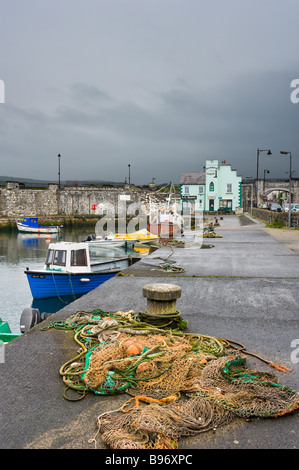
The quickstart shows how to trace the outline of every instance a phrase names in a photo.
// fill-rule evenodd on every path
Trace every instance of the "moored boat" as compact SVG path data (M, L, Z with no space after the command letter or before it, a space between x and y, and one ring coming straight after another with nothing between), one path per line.
M161 238L173 238L181 234L183 230L182 227L182 223L179 214L178 215L174 209L166 209L162 209L158 210L156 214L150 221L148 225L148 229L152 234L157 235Z
M48 249L45 264L42 270L34 270L26 269L25 273L27 277L33 298L37 299L73 295L81 295L89 292L114 276L122 270L139 261L140 257L124 257L100 262L92 261L90 254L89 245L85 242L62 242L58 243L50 243Z
M123 239L118 239L113 235L115 234L108 234L104 237L100 236L95 237L94 235L88 235L87 239L83 241L88 243L90 247L97 247L101 248L106 247L110 248L127 247L135 245L133 244L138 240L129 240L129 244L127 240Z
M0 348L2 347L2 343L7 343L21 335L19 334L14 334L12 333L8 323L0 318ZM1 357L1 353L0 355Z
M63 226L62 225L58 226L40 226L37 217L26 217L21 220L17 219L16 222L17 227L20 232L24 232L39 233L46 234L57 233L61 230Z
M148 231L154 235L160 237L161 241L170 240L177 236L180 236L183 232L183 219L177 211L176 206L176 195L173 184L170 183L169 197L168 198L166 207L159 207L153 210L152 209L151 199L150 202L150 207L149 222L147 226ZM174 201L172 201L172 194L174 194Z
M159 236L145 229L141 229L141 230L130 233L117 233L114 235L116 239L120 240L124 240L128 243L133 243L133 244L137 243L148 244L154 244L159 242Z

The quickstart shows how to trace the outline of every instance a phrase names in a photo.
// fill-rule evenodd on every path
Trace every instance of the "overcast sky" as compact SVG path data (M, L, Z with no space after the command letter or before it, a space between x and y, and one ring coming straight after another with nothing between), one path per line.
M57 154L61 153L61 179L74 180L95 179L125 181L131 164L131 183L144 184L155 178L157 183L178 182L183 171L202 171L206 159L226 160L242 176L256 176L256 149L271 149L273 155L269 158L264 151L260 156L259 176L263 177L264 168L270 170L270 177L288 177L289 157L280 155L280 150L292 151L294 176L299 178L299 103L291 102L291 81L299 78L299 0L8 0L0 0L0 78L5 86L5 102L0 104L0 175L57 180L58 164Z

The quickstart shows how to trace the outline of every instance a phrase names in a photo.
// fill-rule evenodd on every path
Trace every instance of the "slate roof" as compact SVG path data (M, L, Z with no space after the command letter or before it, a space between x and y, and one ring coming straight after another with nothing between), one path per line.
M180 183L181 184L188 184L192 185L205 184L205 172L185 172L181 174Z

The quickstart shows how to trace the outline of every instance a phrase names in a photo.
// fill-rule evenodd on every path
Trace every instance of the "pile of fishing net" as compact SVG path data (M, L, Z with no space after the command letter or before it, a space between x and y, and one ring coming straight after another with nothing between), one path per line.
M102 396L126 392L132 397L118 409L104 413L97 418L98 431L104 444L115 449L170 449L177 448L179 439L185 436L192 436L218 427L228 423L237 417L276 417L295 411L299 406L299 392L279 384L275 375L247 368L246 361L248 353L243 346L228 340L199 334L185 333L178 328L179 322L170 322L163 328L141 321L133 311L127 312L108 313L99 309L92 312L78 312L65 321L50 324L49 328L74 329L75 341L81 346L77 356L61 366L60 373L67 389L77 390L82 398L88 391ZM282 371L289 369L264 361Z
M202 237L205 238L224 238L212 229L206 228L208 229L204 229Z
M169 246L179 248L200 248L198 249L210 248L214 247L214 245L206 244L203 243L201 239L203 236L201 235L197 235L198 239L188 240L173 240L170 242L165 244L165 246ZM215 236L207 237L205 235L204 238L210 238L221 237L214 233L216 232L210 232L215 234Z

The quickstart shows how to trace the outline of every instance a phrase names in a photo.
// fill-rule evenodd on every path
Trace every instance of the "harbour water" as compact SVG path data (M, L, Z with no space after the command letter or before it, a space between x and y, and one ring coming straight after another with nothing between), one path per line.
M62 241L72 241L76 242L85 240L91 232L91 227L82 227L75 229L64 229L61 235L51 235L25 234L16 232L0 233L0 279L1 293L0 316L3 321L7 321L13 334L20 334L20 317L23 310L28 307L38 308L41 312L54 313L62 308L68 303L76 299L74 296L61 298L57 297L52 299L34 300L32 297L28 282L24 272L27 267L31 269L41 269L44 264L49 242ZM125 248L109 249L105 248L100 250L98 248L96 254L99 261L124 256L128 254L136 253L135 249L125 250Z

